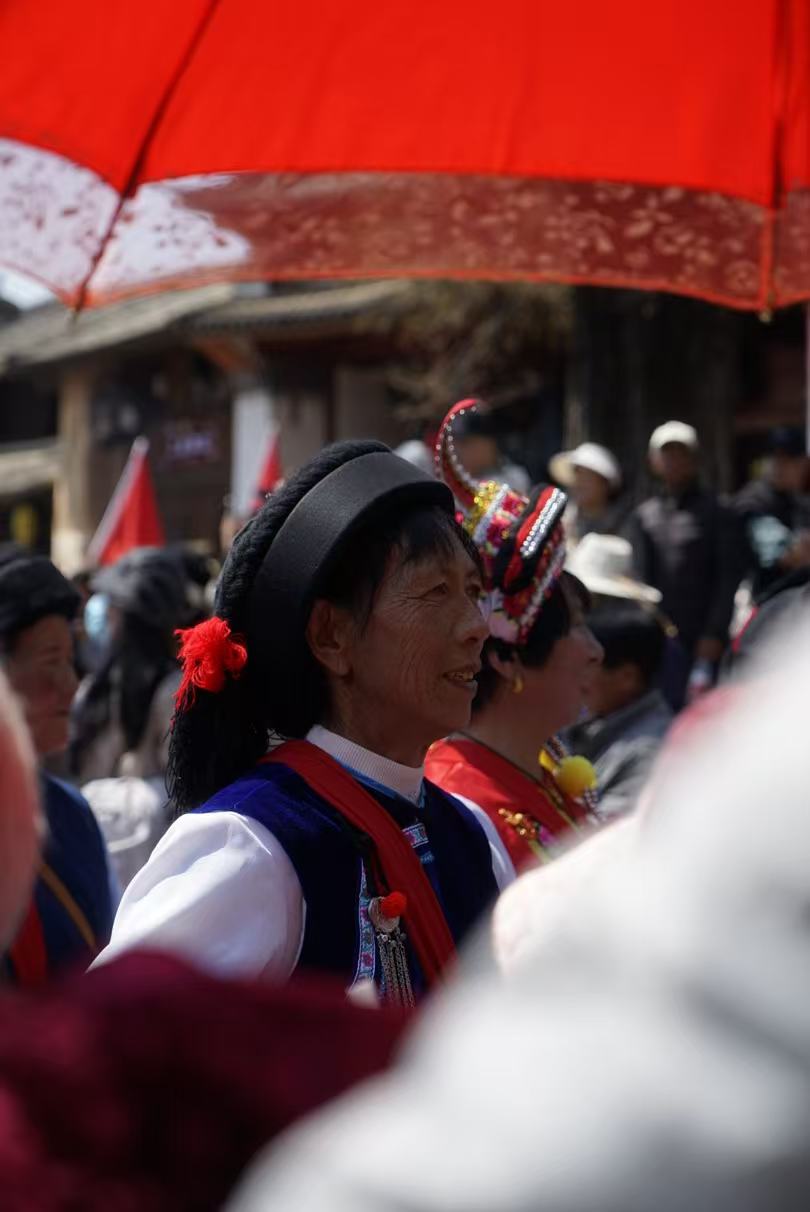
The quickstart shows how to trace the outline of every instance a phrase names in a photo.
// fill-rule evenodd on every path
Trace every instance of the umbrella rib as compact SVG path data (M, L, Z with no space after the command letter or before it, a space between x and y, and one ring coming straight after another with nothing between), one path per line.
M156 131L193 56L213 17L220 0L209 0L207 8L192 34L155 107L154 112L133 158L132 166L106 229L92 258L89 269L80 286L73 312L76 320L85 307L88 289L120 216L124 203L134 193L144 161Z

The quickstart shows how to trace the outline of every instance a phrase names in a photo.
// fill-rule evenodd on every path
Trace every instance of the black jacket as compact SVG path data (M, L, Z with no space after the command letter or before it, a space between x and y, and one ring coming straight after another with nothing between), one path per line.
M810 500L806 496L780 491L764 480L751 481L734 497L733 508L741 520L747 546L747 570L752 574L752 590L754 598L758 599L788 572L779 562L790 548L797 530L810 529Z
M714 493L694 484L677 496L662 493L650 498L637 507L632 519L630 533L637 575L662 593L661 609L675 624L685 647L691 652L700 637L712 637L726 642L735 594L745 568L744 544L739 519Z

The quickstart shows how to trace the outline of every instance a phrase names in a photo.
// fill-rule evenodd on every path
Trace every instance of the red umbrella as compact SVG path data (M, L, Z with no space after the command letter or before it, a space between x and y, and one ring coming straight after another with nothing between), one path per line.
M151 289L221 278L418 275L553 279L670 289L745 308L787 303L810 296L810 14L806 0L610 0L499 0L295 0L142 0L137 5L103 0L41 0L4 5L0 13L0 262L40 278L67 300L105 301Z

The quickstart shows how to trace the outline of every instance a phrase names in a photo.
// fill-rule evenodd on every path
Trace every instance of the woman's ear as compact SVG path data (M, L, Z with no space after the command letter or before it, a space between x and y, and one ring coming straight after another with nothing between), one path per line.
M314 603L305 631L306 639L313 656L328 672L336 676L345 676L351 672L354 629L353 620L347 610L323 599L319 599Z
M515 652L506 657L500 656L496 651L492 650L487 653L486 659L494 670L508 683L513 686L522 675L522 666L519 658Z

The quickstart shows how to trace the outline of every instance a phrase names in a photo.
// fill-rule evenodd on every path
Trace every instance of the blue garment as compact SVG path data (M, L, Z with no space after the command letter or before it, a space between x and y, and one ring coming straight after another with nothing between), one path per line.
M113 918L110 878L106 848L98 825L87 802L76 789L45 773L41 778L42 798L46 826L43 859L67 890L86 919L95 939L95 947L91 948L55 892L38 876L34 890L34 899L43 932L49 977L69 968L86 968L101 948L109 941ZM14 982L12 967L8 961L8 977Z
M379 976L379 958L366 907L377 891L369 886L370 864L363 861L363 845L356 832L292 770L277 763L263 764L214 795L198 812L234 811L258 821L274 834L291 860L300 882L307 910L300 968L333 972L348 986L363 978ZM399 824L410 841L438 897L454 940L459 944L497 894L488 839L472 812L426 780L420 806L352 772ZM425 987L415 955L409 947L409 965L416 995Z

